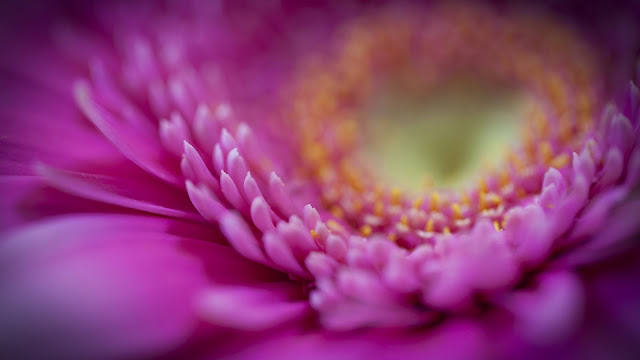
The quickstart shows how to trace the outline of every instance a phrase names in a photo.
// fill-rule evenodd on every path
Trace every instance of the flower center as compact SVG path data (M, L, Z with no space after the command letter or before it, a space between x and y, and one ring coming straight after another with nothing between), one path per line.
M398 185L416 194L432 186L443 188L457 188L467 186L485 169L497 166L505 152L516 144L519 126L526 113L524 97L515 91L483 83L463 80L444 85L432 94L413 93L399 89L386 91L371 100L366 113L366 120L363 126L363 143L361 155L378 177L391 186Z
M429 8L428 12L384 12L349 22L345 28L337 31L337 41L324 56L315 56L301 69L287 102L292 103L291 125L299 135L296 145L301 156L299 174L315 187L322 203L343 226L358 229L364 237L379 234L410 248L429 240L433 235L467 230L481 218L487 218L501 231L507 209L540 192L544 171L551 166L563 172L570 165L572 153L581 148L597 111L600 86L596 60L588 46L569 30L547 19L525 15L508 17L470 4Z

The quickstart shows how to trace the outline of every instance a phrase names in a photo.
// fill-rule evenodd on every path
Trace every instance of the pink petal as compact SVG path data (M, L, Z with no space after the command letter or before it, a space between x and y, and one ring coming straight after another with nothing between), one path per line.
M220 220L220 225L222 231L231 245L241 254L249 259L265 264L269 264L271 263L266 257L253 233L246 223L239 214L229 211Z
M251 330L272 329L277 326L293 320L298 320L310 314L311 310L307 301L301 298L301 288L295 284L287 282L256 286L217 286L200 294L196 307L205 319L217 325L236 329Z
M580 324L583 308L583 290L578 278L569 273L550 273L542 275L539 279L538 289L527 291L517 292L510 296L504 305L513 312L516 318L516 325L523 337L533 344L547 344L559 342L565 340Z
M196 149L191 144L185 141L181 144L184 152L184 158L189 166L194 177L193 181L198 184L203 184L209 187L213 191L218 191L220 187L218 180L214 177L207 167L204 161Z
M271 231L275 231L276 229L271 217L271 211L268 205L265 200L261 197L256 197L252 202L250 211L252 220L256 227L264 233Z
M111 169L106 167L94 173L84 173L68 171L51 168L45 165L37 165L37 172L51 185L65 192L84 198L162 215L196 220L200 218L194 211L193 207L183 193L165 183L161 182L135 167L125 164L121 164Z
M265 250L270 259L282 270L302 278L310 279L311 277L294 256L291 249L283 239L275 233L266 233L263 239Z
M85 114L116 147L126 156L142 168L161 179L173 184L182 186L182 180L177 177L178 172L178 167L169 164L170 157L166 153L161 144L157 134L142 133L128 127L99 105L96 101L92 99L89 85L86 83L79 83L76 87L75 91L76 101Z
M553 238L550 233L551 230L544 212L539 206L533 204L520 208L515 208L507 213L507 220L504 231L508 244L515 248L515 256L527 266L536 265L545 258L552 248L553 242Z
M490 359L489 347L490 341L480 328L474 324L458 320L447 322L441 325L437 331L429 331L414 333L407 331L374 330L351 333L347 336L340 332L317 332L313 333L299 332L282 332L262 341L257 341L249 346L244 346L233 354L229 354L226 358L236 360L262 359L266 360L285 359L321 360L332 359L342 360L353 359L372 359L385 360L408 359L440 359L455 360Z
M192 307L195 295L216 282L239 283L279 279L280 275L243 259L227 247L190 238L185 234L203 234L203 227L164 218L120 215L83 215L65 217L50 221L38 223L7 235L0 244L0 262L3 276L0 280L0 341L7 341L13 358L128 358L158 354L182 344L197 335L196 328L205 329Z

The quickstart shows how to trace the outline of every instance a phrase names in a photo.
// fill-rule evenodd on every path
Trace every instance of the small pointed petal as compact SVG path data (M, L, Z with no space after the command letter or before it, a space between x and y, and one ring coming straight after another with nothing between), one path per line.
M290 198L286 193L285 186L281 179L275 173L271 173L270 177L269 186L269 193L275 204L282 213L287 217L291 212L292 204Z
M633 128L628 118L622 114L617 114L619 115L614 116L611 122L609 129L609 144L613 147L617 147L625 155L630 149L634 141L634 133Z
M262 193L256 181L253 177L250 172L247 172L244 182L244 187L245 197L247 201L251 201L259 197L263 197Z
M224 207L210 190L205 186L195 186L190 180L186 180L186 186L187 192L191 201L200 214L206 219L212 222L219 222L220 220L228 210Z
M215 172L219 173L225 169L225 165L224 156L222 149L219 143L214 146L214 148L212 158L212 160Z
M248 205L245 202L233 180L225 171L221 171L220 180L220 184L221 190L227 200L234 208L240 211L244 211Z
M247 157L249 162L256 160L260 154L258 149L256 145L256 140L254 137L250 127L244 123L240 123L236 130L236 138L239 146L242 151Z
M310 252L319 250L318 246L312 238L309 230L305 228L301 220L294 215L291 218L289 222L280 222L277 226L277 232L288 244L296 258L303 261Z
M303 209L303 214L305 226L310 229L315 229L317 224L320 220L320 216L317 210L309 204L307 204Z
M191 119L194 115L196 106L195 101L182 81L176 78L169 78L167 87L169 94L174 104L187 118Z
M186 141L183 142L184 155L188 162L195 176L193 180L199 184L205 185L215 192L220 189L220 185L216 179L214 178L196 149L190 144Z
M590 185L588 181L583 176L577 176L573 182L573 186L570 193L565 196L557 205L551 209L549 218L553 224L551 233L553 237L558 237L566 231L572 226L576 216L578 213L586 204L588 197Z
M308 273L300 264L293 254L287 243L275 233L266 233L263 239L265 250L270 259L281 269L286 272L302 278L310 278Z
M221 218L220 223L221 229L232 246L242 255L251 260L264 264L272 264L272 262L267 260L257 240L245 222L239 214L232 212L228 212Z
M164 119L160 120L160 125L159 132L161 141L165 148L178 157L182 155L184 147L184 142L190 141L190 135L189 130L182 117L177 113L171 114L170 120Z
M598 181L596 189L601 189L611 185L617 182L621 176L623 172L624 168L624 155L616 148L611 148L608 152L604 160L604 165L602 171L602 176Z
M227 156L227 171L233 180L235 184L243 184L247 174L247 167L243 158L239 153L238 149L234 147Z
M226 128L223 128L221 132L220 138L220 142L222 150L226 153L228 154L231 150L238 147L237 143L233 137Z
M210 154L211 154L217 141L217 135L221 131L212 116L209 109L206 105L199 105L195 115L193 129L194 135L199 145Z
M587 148L584 151L578 155L577 153L573 153L573 167L575 176L580 176L584 177L586 181L591 182L595 174L595 165L593 160Z
M265 200L261 197L256 197L252 202L250 211L251 213L251 217L256 227L264 233L277 230L272 220L271 215L271 211L268 205Z

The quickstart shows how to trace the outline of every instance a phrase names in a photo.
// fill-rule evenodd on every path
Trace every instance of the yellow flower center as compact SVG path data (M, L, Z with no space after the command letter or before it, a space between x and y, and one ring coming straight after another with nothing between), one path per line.
M524 96L513 90L476 82L460 80L443 85L433 94L412 94L401 89L384 92L370 101L362 128L363 141L360 156L379 179L391 186L396 185L418 194L431 186L450 188L463 188L470 185L483 170L498 166L507 150L517 145L518 130L526 113L526 102Z
M314 55L301 68L287 102L293 104L289 116L292 129L298 134L301 162L300 175L318 185L324 206L339 220L361 231L365 237L381 232L394 241L437 233L451 233L469 228L480 217L488 217L499 231L507 208L540 191L539 167L565 168L570 165L571 154L578 148L597 117L600 81L596 59L585 42L572 32L549 19L527 15L501 15L489 9L469 4L409 11L386 11L355 19L336 32L336 40L323 55Z

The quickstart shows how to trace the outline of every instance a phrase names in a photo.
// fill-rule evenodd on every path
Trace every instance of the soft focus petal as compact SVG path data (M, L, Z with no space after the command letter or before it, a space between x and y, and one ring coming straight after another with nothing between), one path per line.
M524 337L533 344L545 344L565 340L579 325L584 301L582 288L579 281L573 274L565 273L550 273L540 277L537 289L520 292L514 292L507 300L505 306L513 312L516 319L516 326Z
M272 329L278 326L294 320L300 322L312 313L309 305L299 287L291 283L273 283L259 286L217 286L201 294L197 305L202 316L207 320L218 325L241 330L254 330Z
M37 173L52 186L76 196L83 197L97 201L166 216L197 220L202 219L197 213L184 193L152 177L129 164L125 163L112 165L105 164L98 169L93 169L89 172L76 172L54 169L41 164L36 167Z
M195 234L207 234L196 226L161 218L115 215L84 215L67 217L36 224L8 235L1 244L0 310L3 319L0 332L4 348L15 358L118 358L162 353L200 335L203 328L194 307L194 295L216 283L228 283L278 280L277 274L240 258L230 248L191 238ZM209 237L217 236L209 231Z
M490 348L482 331L477 325L470 322L454 320L443 324L438 331L426 334L400 330L380 331L367 331L360 333L351 333L341 334L320 332L316 333L303 333L286 334L250 346L229 357L231 359L273 359L294 358L307 360L334 359L367 359L371 358L388 360L397 359L490 359Z

